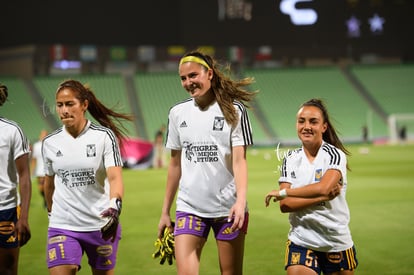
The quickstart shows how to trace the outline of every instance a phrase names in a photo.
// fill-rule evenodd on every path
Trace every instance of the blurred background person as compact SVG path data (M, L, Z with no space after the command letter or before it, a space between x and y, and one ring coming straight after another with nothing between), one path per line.
M48 133L46 130L41 130L38 140L34 143L32 147L31 158L30 163L32 176L36 178L37 183L39 192L41 195L43 200L43 204L46 209L46 203L44 195L44 184L45 174L43 162L42 157L41 146L42 148L42 142Z
M153 168L161 168L165 167L166 163L166 152L164 141L165 132L166 126L163 124L157 131L155 134L154 143L153 145L154 147Z

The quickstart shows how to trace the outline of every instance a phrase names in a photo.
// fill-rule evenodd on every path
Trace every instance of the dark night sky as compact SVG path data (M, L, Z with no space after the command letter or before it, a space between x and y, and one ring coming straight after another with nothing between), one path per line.
M101 1L91 0L79 1L46 0L38 1L19 0L3 2L1 10L0 47L8 47L23 44L51 44L56 43L73 44L120 45L130 46L145 45L157 45L155 46L196 44L203 45L236 45L243 46L270 45L304 47L318 47L324 45L346 48L346 45L353 44L369 48L381 47L395 50L408 51L413 47L413 35L414 1L404 0L376 0L356 1L357 5L350 8L348 0L319 0L297 4L299 8L311 8L318 12L319 16L317 23L312 26L294 26L286 15L279 10L280 1L270 0L255 1L251 0L243 0L253 4L251 20L234 19L218 20L218 0L183 0L133 1L129 0ZM345 22L352 14L361 18L361 37L357 39L348 39ZM386 18L383 34L375 36L369 33L368 18L377 12Z

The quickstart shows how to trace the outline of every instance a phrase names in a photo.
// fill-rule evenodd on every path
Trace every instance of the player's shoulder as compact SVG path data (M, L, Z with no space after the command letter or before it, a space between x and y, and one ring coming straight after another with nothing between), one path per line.
M188 98L188 99L183 100L176 103L172 106L170 107L169 112L170 113L179 113L179 112L187 110L189 108L194 105L193 99L192 98Z
M345 153L339 148L338 148L331 144L326 142L325 141L322 145L322 151L329 155L345 155Z
M0 124L2 128L19 129L21 129L20 125L15 121L4 117L0 117Z
M26 139L27 138L24 133L24 132L21 127L16 121L8 119L4 117L0 117L0 126L2 135L13 135L18 134L22 138Z
M242 111L240 112L244 112L246 110L246 106L241 102L237 100L233 100L233 105L236 109L237 110Z
M110 138L113 141L117 140L116 139L114 132L109 128L102 125L91 122L88 129L87 133L89 137L93 136L95 140L96 135L106 136Z
M289 163L293 161L294 162L298 160L304 156L303 149L304 148L300 147L298 148L291 148L284 150L278 150L277 154L278 158L282 159L283 158L285 162L289 162Z
M192 98L188 98L183 100L182 100L176 103L172 106L170 108L170 112L175 110L179 110L184 108L188 108L190 105L191 103L192 105L193 100Z
M45 136L42 142L45 143L50 141L57 137L62 133L63 129L63 127L61 127L51 132Z

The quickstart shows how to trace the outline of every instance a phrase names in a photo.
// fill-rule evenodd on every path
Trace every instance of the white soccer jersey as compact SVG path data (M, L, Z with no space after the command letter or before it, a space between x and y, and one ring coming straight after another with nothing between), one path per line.
M347 181L346 156L343 151L325 142L323 142L314 161L310 163L304 152L303 148L291 151L287 154L283 162L279 182L286 182L291 183L291 188L295 188L320 182L326 171L330 169L335 169L341 171L343 187L340 194L334 200L323 202L318 205L288 214L291 226L288 237L292 242L298 245L310 248L318 251L327 252L343 251L353 246L353 243L349 227L350 214L346 200Z
M0 210L9 209L15 207L20 203L19 199L18 184L19 179L15 164L15 160L22 155L30 153L30 145L27 138L18 124L13 121L0 117L0 170Z
M41 152L42 142L40 141L38 141L34 143L32 147L32 158L36 159L36 165L34 168L34 175L38 177L42 177L45 175L44 166L42 159L42 150Z
M109 205L109 196L106 178L106 168L113 166L122 166L122 162L119 148L117 140L112 131L102 126L91 123L89 120L83 132L78 137L74 138L67 132L64 126L46 137L43 141L42 151L46 175L55 175L55 188L53 196L53 202L51 215L49 221L49 227L80 231L91 231L98 230L105 224L106 220L102 219L100 215Z
M167 149L182 150L181 161L181 176L177 198L176 210L188 212L204 217L222 217L228 215L230 209L236 200L236 188L233 175L231 148L235 146L253 145L250 123L246 109L241 103L236 101L233 103L239 118L238 124L234 128L225 121L224 116L217 102L209 106L207 110L200 110L193 99L188 99L172 107L169 113L168 130L166 144Z

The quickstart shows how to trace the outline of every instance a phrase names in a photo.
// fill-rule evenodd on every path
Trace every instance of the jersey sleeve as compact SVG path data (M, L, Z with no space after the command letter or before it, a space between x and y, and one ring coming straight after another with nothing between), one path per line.
M42 145L41 149L42 153L42 158L44 169L44 174L47 176L52 176L55 174L53 170L53 166L52 161L50 157L50 153L51 153L49 149L49 144L47 139L45 139L42 141Z
M345 153L337 148L332 146L324 146L323 149L327 154L326 159L327 157L327 163L326 170L333 169L340 171L342 175L342 180L346 180L346 173L347 159Z
M235 102L234 105L238 114L239 117L237 125L233 129L231 138L232 142L232 147L237 146L252 145L253 143L253 138L251 126L249 118L248 113L245 106L239 102Z
M168 122L166 140L166 148L172 149L173 150L180 150L181 148L177 124L177 120L174 112L175 108L171 108L169 113L168 116Z
M290 171L291 164L290 166L289 163L291 161L287 155L285 158L284 156L282 163L280 167L280 171L279 184L283 182L292 183L292 171Z
M14 159L15 160L21 156L25 154L30 153L30 146L29 142L27 138L20 127L16 124L16 130L14 131L12 141L13 139L12 149L14 153L13 155Z
M116 137L112 131L108 129L107 132L106 136L104 140L105 144L104 145L104 162L105 168L111 167L114 166L123 166L123 164L118 141Z

